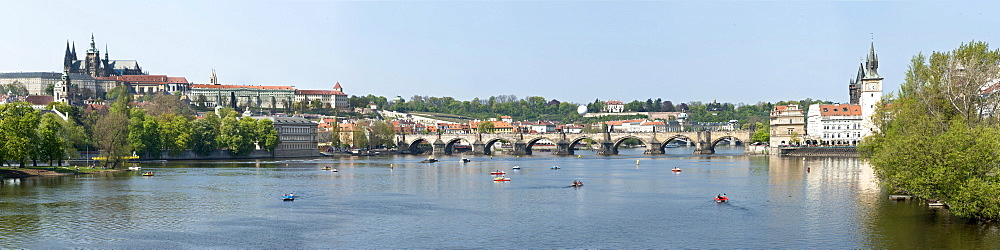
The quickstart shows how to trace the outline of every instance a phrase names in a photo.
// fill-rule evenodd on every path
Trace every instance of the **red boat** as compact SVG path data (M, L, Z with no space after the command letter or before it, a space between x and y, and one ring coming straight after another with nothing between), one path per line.
M683 171L679 168L675 168L677 167L673 168L671 171L675 172L679 172Z
M489 174L494 175L503 175L506 173L502 171L494 171Z
M715 202L720 203L724 202L728 202L729 198L724 196L720 198L718 197L716 197L714 198Z

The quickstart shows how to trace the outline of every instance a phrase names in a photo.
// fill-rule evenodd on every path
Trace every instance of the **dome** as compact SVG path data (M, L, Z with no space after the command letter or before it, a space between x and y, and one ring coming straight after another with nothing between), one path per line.
M587 113L588 109L586 106L582 105L577 108L577 110L578 114L582 115Z

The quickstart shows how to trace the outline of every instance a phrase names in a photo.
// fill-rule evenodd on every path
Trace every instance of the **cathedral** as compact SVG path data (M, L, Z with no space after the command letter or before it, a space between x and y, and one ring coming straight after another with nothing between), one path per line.
M136 60L110 60L108 54L107 47L105 51L104 58L102 59L96 45L93 34L92 35L90 45L84 60L79 60L76 51L74 41L72 48L67 40L66 50L64 60L64 72L83 74L93 77L105 77L127 75L146 75L139 66Z

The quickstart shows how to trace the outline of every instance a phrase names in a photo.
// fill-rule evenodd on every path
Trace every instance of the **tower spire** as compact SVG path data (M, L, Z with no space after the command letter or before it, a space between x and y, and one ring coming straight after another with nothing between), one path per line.
M878 64L878 60L877 55L874 48L874 43L872 40L869 53L866 60L865 65L866 72L864 77L867 79L871 79L880 78L877 72Z
M90 48L88 51L88 53L95 53L97 52L95 40L94 35L92 32L90 44Z
M75 46L75 41L73 41L72 44L72 54L73 60L76 60L78 58L76 53Z
M105 59L106 61L110 61L108 53L108 46L106 43L105 55Z

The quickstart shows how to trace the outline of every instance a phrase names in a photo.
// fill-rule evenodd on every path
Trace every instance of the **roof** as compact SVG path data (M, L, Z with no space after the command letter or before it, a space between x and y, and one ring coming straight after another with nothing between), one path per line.
M61 79L63 73L53 72L11 72L7 73L0 73L0 78L36 78L57 79ZM71 80L75 79L86 80L96 79L86 74L72 73L68 73Z
M52 96L33 95L29 95L25 100L25 101L30 103L33 105L46 105L54 101L54 97Z
M340 91L326 90L296 90L296 94L303 95L341 95L346 96L346 94Z
M339 82L336 82L335 86L332 88L337 89L342 89L342 88Z
M108 63L111 68L116 69L137 69L139 68L138 64L136 60L110 60L110 62Z
M625 104L621 101L615 100L609 100L611 101L606 101L605 104L614 105L621 105Z
M117 80L121 81L132 82L166 82L168 77L165 75L122 75L118 76Z
M821 116L858 116L862 115L860 105L840 104L826 104L822 105L819 105L819 108Z
M232 89L245 88L254 89L275 90L296 90L291 86L263 86L241 85L222 85L200 84L190 85L190 89Z
M185 77L167 77L166 83L180 83L187 84L188 82Z

